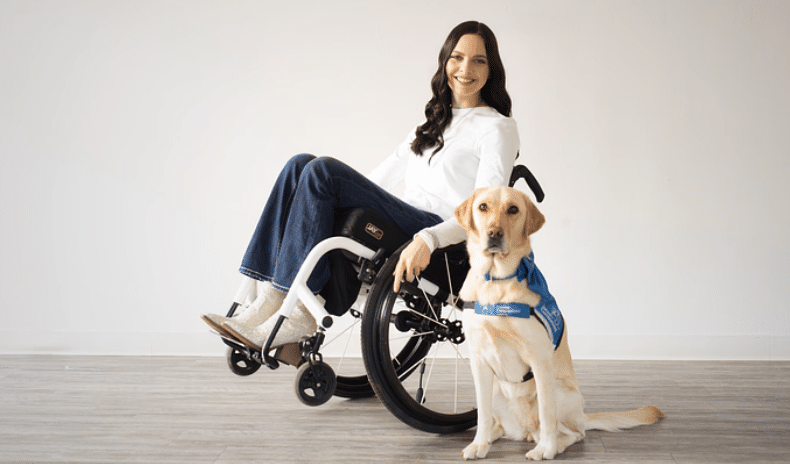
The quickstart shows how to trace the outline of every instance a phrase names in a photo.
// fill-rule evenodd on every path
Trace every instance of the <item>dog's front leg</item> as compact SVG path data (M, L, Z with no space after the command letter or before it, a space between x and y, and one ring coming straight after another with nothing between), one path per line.
M537 397L540 426L539 440L537 446L526 454L527 459L536 460L553 459L557 452L557 413L555 377L552 361L549 357L533 364L532 367L536 383Z
M494 373L491 367L482 360L473 355L472 358L472 370L475 386L476 400L478 409L477 430L473 442L463 450L463 456L465 460L485 458L491 446L493 438L493 393Z

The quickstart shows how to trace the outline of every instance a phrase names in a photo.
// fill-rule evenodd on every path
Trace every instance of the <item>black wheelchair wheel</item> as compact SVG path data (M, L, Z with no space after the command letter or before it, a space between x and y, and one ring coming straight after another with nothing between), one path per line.
M327 364L321 361L313 363L304 363L298 370L294 382L294 386L298 399L303 403L309 406L318 406L327 402L335 393L337 385L337 379L331 367Z
M469 358L463 343L461 312L455 306L439 301L411 283L403 283L398 294L393 293L393 274L400 252L392 255L379 272L369 295L362 323L362 353L369 380L376 394L389 410L401 421L420 430L433 433L449 433L461 431L476 425L477 411Z
M364 364L358 354L360 350L360 337L362 314L355 306L342 316L333 318L335 322L327 333L327 337L321 348L322 353L326 354L324 361L336 374L336 386L333 390L335 396L351 399L373 397L375 393L369 382ZM261 366L260 353L250 353L234 343L225 341L228 346L226 356L227 364L233 373L240 376L250 376L259 370ZM297 369L303 365L304 361L293 364ZM271 354L275 354L274 349Z
M337 386L335 390L334 395L339 397L351 399L371 397L375 394L370 384L366 375L353 377L341 376L337 376Z
M230 369L234 374L241 376L248 376L256 372L261 366L261 364L249 359L246 354L232 347L228 347L226 355L227 362Z

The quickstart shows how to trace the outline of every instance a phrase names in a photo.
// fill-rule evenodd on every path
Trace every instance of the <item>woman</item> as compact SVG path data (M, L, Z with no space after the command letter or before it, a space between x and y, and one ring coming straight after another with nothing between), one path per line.
M420 126L367 178L333 158L298 155L287 163L276 182L242 262L240 272L250 279L242 287L257 289L254 301L232 318L209 314L201 316L213 328L259 350L273 329L276 318L271 317L279 308L302 263L313 246L332 235L334 213L337 208L362 207L372 209L416 240L402 252L395 274L410 280L426 267L434 249L463 241L466 233L453 217L454 208L465 200L476 188L507 184L519 147L519 138L515 122L511 117L511 100L505 88L505 74L494 33L484 24L472 21L457 25L449 34L439 54L439 66L431 81L433 96L425 108L426 122ZM279 330L272 347L293 343L315 331L317 323L301 302ZM325 258L316 266L307 286L316 294L329 279L329 268ZM406 189L400 199L389 192L402 181ZM395 291L401 280L396 278Z

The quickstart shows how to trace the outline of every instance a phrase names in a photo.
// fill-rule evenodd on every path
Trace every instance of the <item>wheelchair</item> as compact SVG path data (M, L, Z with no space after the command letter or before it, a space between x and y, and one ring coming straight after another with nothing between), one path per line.
M233 339L219 335L228 347L227 360L231 371L240 376L252 375L262 366L277 370L281 363L298 367L294 385L298 399L308 406L322 405L332 397L361 398L376 395L395 417L414 428L431 433L450 433L476 426L476 400L461 318L462 303L457 296L469 269L468 258L464 243L435 250L427 268L411 282L402 282L399 293L393 293L394 271L401 252L412 239L370 210L356 208L336 213L335 235L316 245L308 255L281 307L273 317L278 318L274 329L260 353ZM276 334L295 306L300 299L317 320L318 328L314 334L302 338L299 343L270 349ZM317 263L324 257L329 258L332 280L315 296L306 283ZM511 187L520 179L524 179L540 203L545 198L541 187L527 167L515 165L509 183ZM362 361L347 359L346 354L358 328ZM320 351L334 343L344 346L341 354L334 348L333 368ZM244 299L238 293L227 315L231 317ZM339 331L334 323L336 319L341 322Z

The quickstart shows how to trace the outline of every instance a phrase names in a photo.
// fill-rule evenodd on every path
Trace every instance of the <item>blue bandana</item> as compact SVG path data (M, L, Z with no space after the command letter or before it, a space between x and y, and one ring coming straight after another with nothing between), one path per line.
M529 288L541 297L539 304L534 308L522 303L501 303L483 306L476 302L474 306L476 314L496 316L504 316L528 318L533 314L537 316L538 320L543 324L556 349L559 345L564 331L564 323L562 315L554 298L549 292L546 280L534 262L534 255L532 251L527 257L522 258L518 268L513 275L503 278L492 278L489 273L485 275L485 281L507 280L515 277L520 282L526 280Z

